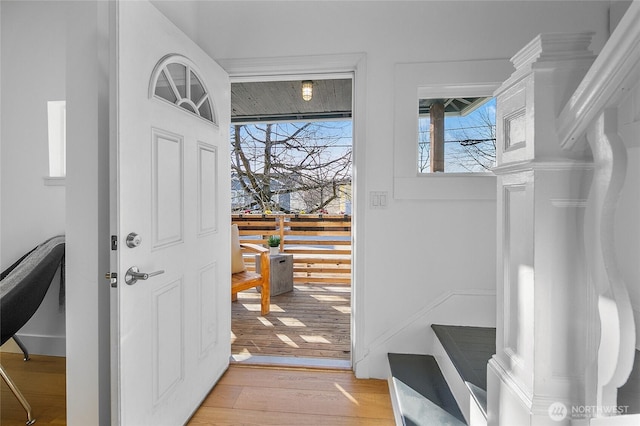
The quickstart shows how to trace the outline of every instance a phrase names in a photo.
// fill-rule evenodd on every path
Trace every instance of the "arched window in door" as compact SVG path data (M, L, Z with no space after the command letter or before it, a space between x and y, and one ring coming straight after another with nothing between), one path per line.
M171 55L164 58L156 65L151 79L150 96L167 101L208 121L217 124L217 120L210 95L192 63L185 57L177 55Z

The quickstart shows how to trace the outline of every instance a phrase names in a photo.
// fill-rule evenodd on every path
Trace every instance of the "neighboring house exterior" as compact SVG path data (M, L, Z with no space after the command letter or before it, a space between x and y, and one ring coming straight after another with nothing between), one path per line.
M289 179L272 179L270 185L273 195L271 199L271 209L291 213L295 213L303 211L308 213L317 208L317 204L311 206L304 200L313 198L313 196L306 197L305 191L289 191L288 187L296 187L298 184L294 176ZM262 212L260 205L258 205L250 194L246 191L236 174L231 177L231 208L232 212L240 212L245 211ZM338 185L338 197L325 206L324 210L332 214L344 213L351 214L351 185ZM326 186L330 189L330 183Z
M276 75L280 73L345 72L344 63L352 63L355 90L353 202L344 202L344 212L353 214L355 242L353 263L354 319L353 369L359 378L387 378L386 352L396 351L430 353L433 344L424 337L430 323L490 326L503 325L503 289L495 285L501 280L505 211L496 176L417 177L415 161L417 127L405 126L404 101L420 91L492 83L483 89L495 90L515 72L509 59L541 33L593 32L591 50L598 55L630 2L603 1L329 2L158 1L153 4L233 75ZM110 287L103 277L109 269L109 70L109 3L101 1L71 2L0 2L2 142L1 163L1 262L3 268L49 235L67 233L67 311L58 311L57 288L52 288L42 308L23 331L35 353L67 355L68 425L110 423ZM636 266L640 250L640 204L637 199L640 156L637 144L627 146L627 176L612 229L621 275L627 283L636 326L640 317L640 272ZM46 101L67 100L67 186L48 186L41 179L47 175ZM640 90L636 81L623 113L626 124L640 121ZM538 128L553 129L565 98L546 116L541 114ZM553 199L553 205L563 210L584 208L583 200ZM535 306L574 307L570 293ZM370 195L383 194L387 204L371 208ZM628 141L640 135L636 124L623 128ZM567 97L581 80L573 76L563 87ZM570 358L571 344L560 341L558 352ZM577 322L576 332L588 334L588 325ZM374 242L383 231L387 250ZM516 341L526 334L521 330L509 336ZM572 256L574 247L568 246L562 253ZM416 280L416 275L429 275L429 281ZM567 387L583 386L578 378ZM576 225L569 215L566 228Z
M251 195L245 190L239 179L236 175L233 175L231 179L232 197L231 206L232 212L239 212L247 210L252 211L260 210L260 206L256 205L255 201ZM291 200L297 198L295 193L279 193L285 186L278 180L272 179L270 184L271 186L271 190L275 193L271 200L272 203L275 203L283 209L289 211L293 208L298 210L305 208L299 205L292 204Z

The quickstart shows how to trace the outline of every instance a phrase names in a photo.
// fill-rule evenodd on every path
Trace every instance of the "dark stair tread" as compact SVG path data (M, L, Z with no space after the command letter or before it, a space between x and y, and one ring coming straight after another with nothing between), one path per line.
M393 382L403 421L405 426L440 425L462 426L467 424L440 370L434 357L429 355L421 355L389 353L388 356Z
M640 351L636 350L633 368L628 380L618 391L618 406L627 406L625 414L640 414Z
M474 399L486 418L487 414L487 387L486 380L487 364L496 351L496 329L485 327L457 326L432 324L431 326L454 366L469 390L471 395Z
M464 381L472 384L486 392L487 387L486 380L486 373L487 363L496 352L496 328L480 327L437 325L435 324L431 326L458 372Z

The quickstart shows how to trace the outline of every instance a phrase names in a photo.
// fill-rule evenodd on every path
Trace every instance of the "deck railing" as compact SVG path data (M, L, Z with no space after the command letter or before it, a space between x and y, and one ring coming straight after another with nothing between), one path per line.
M258 244L266 246L269 236L274 235L280 236L280 253L293 255L294 265L294 283L327 283L350 284L351 278L351 215L301 214L273 214L269 215L255 214L232 214L232 223L238 225L241 242ZM246 261L249 269L255 267L249 257Z

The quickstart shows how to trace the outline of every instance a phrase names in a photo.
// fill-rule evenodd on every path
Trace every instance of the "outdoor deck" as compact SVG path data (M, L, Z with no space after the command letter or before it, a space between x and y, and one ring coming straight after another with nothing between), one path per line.
M280 236L280 253L293 255L293 273L294 291L271 297L271 313L260 317L259 293L254 289L238 294L238 301L232 304L232 357L237 360L249 360L253 357L287 357L350 361L351 287L351 219L350 215L284 214L232 214L232 222L239 226L241 242L265 245L270 234ZM244 259L250 271L254 269L252 255Z
M294 284L294 291L271 297L271 313L265 316L260 315L259 293L253 289L238 294L238 301L232 304L232 356L237 359L245 359L254 356L269 356L350 360L350 345L351 289L348 284Z

